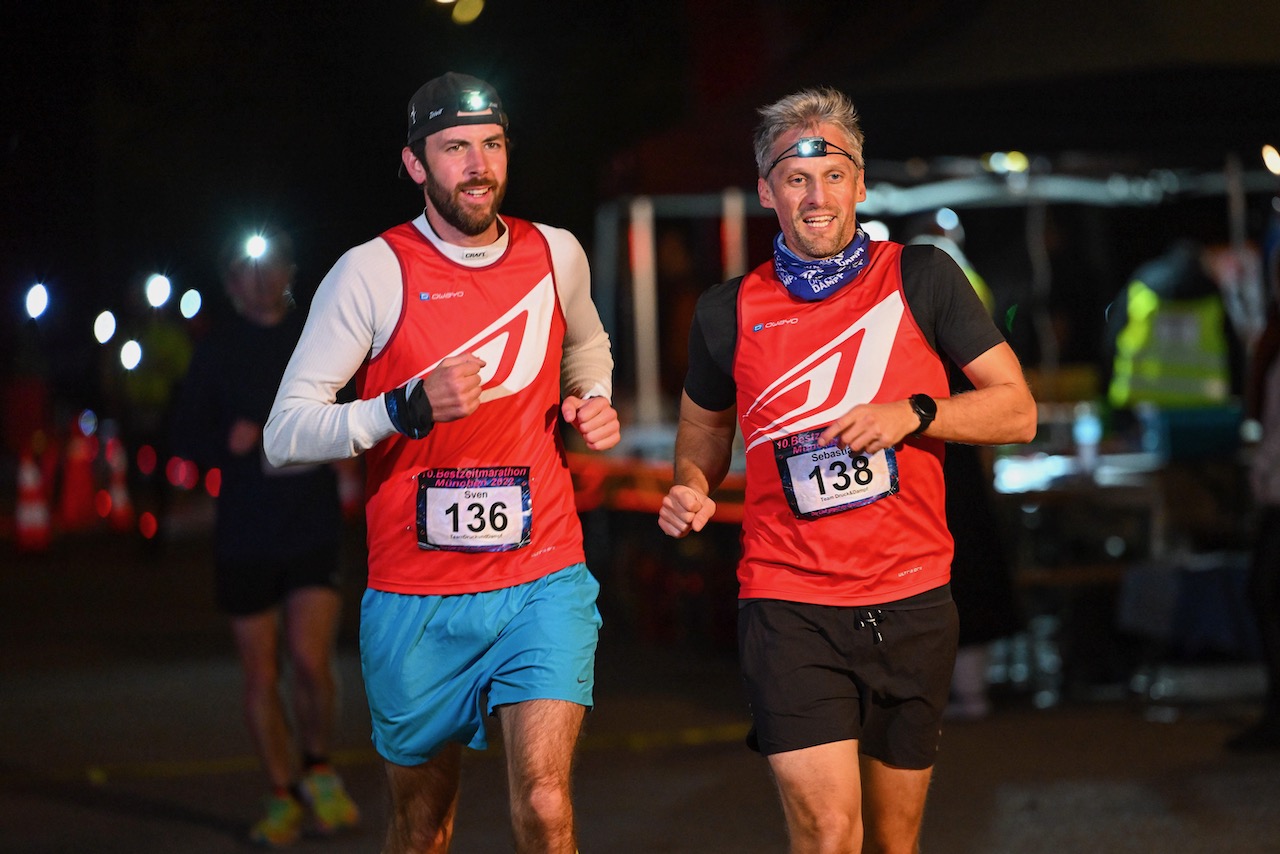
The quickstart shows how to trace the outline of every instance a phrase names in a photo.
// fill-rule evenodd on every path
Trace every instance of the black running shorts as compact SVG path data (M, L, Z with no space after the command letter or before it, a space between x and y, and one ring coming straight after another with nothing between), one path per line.
M234 560L220 559L216 562L215 583L217 605L222 612L232 616L246 616L264 611L280 604L292 591L308 587L326 587L337 589L341 581L339 565L339 549L331 544L308 553L292 557L251 560Z
M946 588L901 602L879 607L841 607L762 599L745 601L739 611L739 653L754 724L747 743L764 756L844 740L858 740L860 752L897 768L926 769L934 764L957 649L958 615ZM925 607L897 607L919 602L927 595Z

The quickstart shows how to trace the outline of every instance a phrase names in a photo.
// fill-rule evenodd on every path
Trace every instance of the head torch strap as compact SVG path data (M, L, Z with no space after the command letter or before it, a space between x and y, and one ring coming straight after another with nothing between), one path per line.
M803 137L790 146L772 162L764 174L766 178L777 164L783 160L795 157L804 158L823 157L829 154L836 154L844 156L860 168L857 160L847 151L821 137Z

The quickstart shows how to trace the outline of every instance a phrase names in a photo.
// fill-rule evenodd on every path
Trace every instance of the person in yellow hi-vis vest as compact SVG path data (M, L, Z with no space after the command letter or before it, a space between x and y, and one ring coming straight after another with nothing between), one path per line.
M1206 269L1204 248L1195 242L1183 240L1175 243L1162 255L1140 266L1109 310L1108 323L1113 350L1110 381L1106 387L1108 401L1114 409L1130 409L1143 402L1165 409L1180 409L1223 405L1229 401L1237 383L1238 343L1231 329L1222 296Z

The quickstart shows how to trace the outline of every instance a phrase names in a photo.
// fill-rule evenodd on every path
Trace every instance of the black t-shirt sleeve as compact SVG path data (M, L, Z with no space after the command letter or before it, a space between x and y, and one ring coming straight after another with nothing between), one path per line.
M684 386L685 392L694 403L707 410L724 411L736 403L736 387L732 376L733 358L736 346L737 326L737 298L741 277L711 287L699 297L690 329L688 368Z
M950 256L936 246L920 244L904 246L901 258L901 269L904 293L910 311L931 346L961 368L993 347L1004 342L1004 338L962 270Z

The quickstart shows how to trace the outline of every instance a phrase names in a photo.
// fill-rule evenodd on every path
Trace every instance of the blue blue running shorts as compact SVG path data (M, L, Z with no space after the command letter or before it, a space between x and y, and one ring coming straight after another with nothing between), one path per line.
M372 721L374 747L387 761L404 766L418 765L432 758L448 742L459 742L479 751L488 747L483 720L499 706L537 699L565 700L591 708L593 700L594 662L601 620L596 604L600 584L581 562L526 584L482 593L424 597L366 589L361 608L360 643L362 668Z

